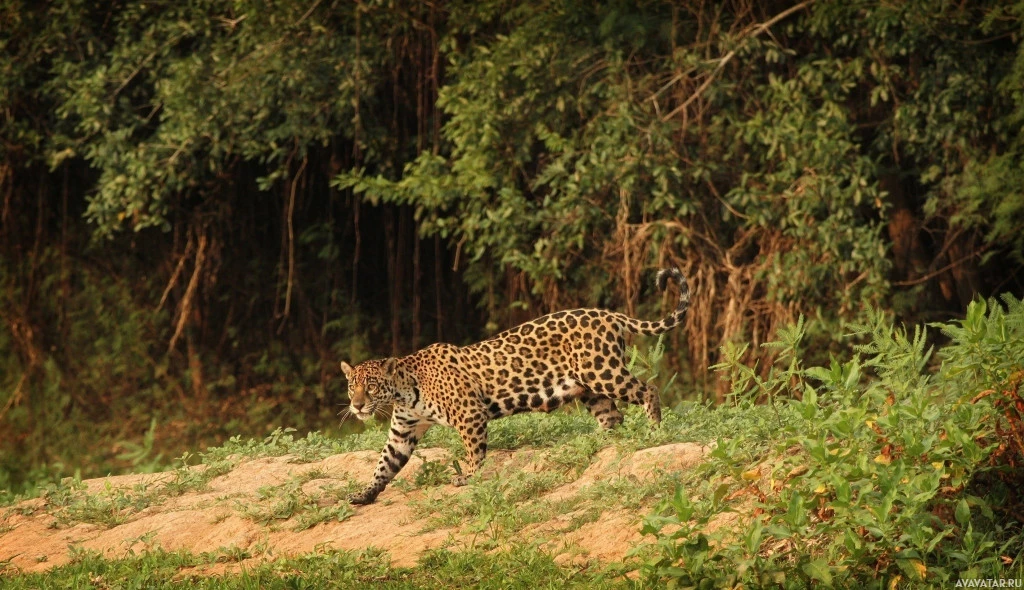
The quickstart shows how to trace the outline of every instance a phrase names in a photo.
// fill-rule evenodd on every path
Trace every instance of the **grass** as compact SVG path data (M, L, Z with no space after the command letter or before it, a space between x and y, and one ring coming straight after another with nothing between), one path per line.
M254 504L249 500L238 502L238 510L243 516L263 525L269 525L294 519L291 529L295 531L302 531L324 522L340 522L354 515L355 511L344 498L359 487L358 482L346 481L344 485L330 484L321 486L317 492L309 493L304 490L303 484L327 476L322 469L313 469L292 477L285 483L275 486L264 486L257 491L258 502Z
M187 453L177 460L179 466L170 472L169 478L127 488L106 486L99 494L89 494L79 478L67 478L40 486L31 494L5 497L6 510L4 516L21 510L13 507L36 494L46 499L46 510L56 517L56 525L61 527L79 523L88 523L111 527L124 523L138 512L163 499L206 489L211 480L230 471L243 461L263 457L293 456L296 463L315 461L340 452L370 449L382 444L386 437L380 426L339 441L311 432L304 438L293 437L294 429L278 429L263 439L242 441L240 437L233 437L224 445L209 449L198 456ZM327 520L345 518L345 508L329 508L311 505L308 499L296 498L295 513L302 513L298 525L306 528ZM334 490L341 495L353 490L345 488Z
M154 501L155 495L151 488L152 484L141 483L130 487L114 487L107 483L104 489L94 494L87 493L85 483L68 478L56 484L49 484L41 490L46 502L46 510L55 517L54 526L59 528L79 523L89 523L112 527L126 522L130 515L147 507Z
M42 588L95 589L120 587L153 588L260 589L330 588L434 589L439 588L614 588L628 586L623 579L585 568L560 567L547 554L534 547L524 546L501 552L435 550L425 555L415 568L393 567L386 553L374 550L355 552L333 552L296 558L272 560L246 566L239 572L206 577L196 567L247 560L247 553L230 549L199 555L177 552L155 551L121 560L107 560L92 552L80 551L72 563L55 568L45 573L12 575L4 579L5 590L24 590Z
M65 478L57 483L49 483L39 488L40 495L46 500L45 509L55 517L55 526L64 527L79 523L90 523L108 527L113 527L128 521L133 515L166 498L178 496L191 491L199 491L206 488L210 480L231 470L238 462L215 457L210 463L197 467L182 466L171 472L169 477L163 480L157 479L150 483L139 483L129 487L115 487L106 481L104 489L97 493L89 494L83 481L73 478ZM16 512L19 508L9 508L4 514Z
M426 500L412 503L420 517L428 517L432 526L441 527L463 526L473 533L485 533L495 544L519 531L525 525L545 520L551 515L545 503L534 501L541 495L566 481L564 477L555 472L519 473L505 472L499 476L481 479L469 486L467 492L451 496L429 496Z

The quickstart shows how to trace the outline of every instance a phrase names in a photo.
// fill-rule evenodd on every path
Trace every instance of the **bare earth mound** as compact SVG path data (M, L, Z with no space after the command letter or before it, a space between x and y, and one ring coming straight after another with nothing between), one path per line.
M195 490L169 488L180 472L119 476L89 480L80 488L48 493L44 498L30 500L0 512L0 563L27 572L42 571L68 562L77 551L96 551L113 560L155 549L235 556L229 563L210 566L197 573L217 574L250 561L336 550L357 550L373 547L388 550L395 565L411 567L425 550L444 546L455 550L475 544L481 532L465 523L439 522L425 506L463 499L473 493L473 487L520 470L537 472L547 469L542 451L492 452L477 483L464 488L414 485L425 462L433 468L448 460L447 452L438 448L418 451L395 483L382 493L375 504L349 509L343 493L370 476L379 453L370 451L343 453L316 462L298 463L290 456L246 460ZM622 455L611 447L598 452L587 468L566 474L563 481L519 502L525 509L539 505L572 508L566 511L552 510L549 519L527 525L508 539L541 540L560 562L570 560L620 561L641 540L640 523L649 506L631 510L599 498L594 493L601 484L639 485L652 478L682 472L701 462L709 449L698 444L678 443ZM201 473L202 466L189 469Z

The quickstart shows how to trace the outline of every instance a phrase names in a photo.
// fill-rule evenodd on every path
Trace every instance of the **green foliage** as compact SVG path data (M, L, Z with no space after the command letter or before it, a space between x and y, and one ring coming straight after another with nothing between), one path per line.
M503 539L510 538L527 525L545 520L554 513L549 503L541 499L544 493L565 482L567 478L561 473L550 471L523 471L521 464L504 467L498 474L476 475L465 492L454 496L429 492L425 499L413 500L412 504L418 516L428 518L431 527L443 527L466 526L468 530L480 536L477 541L483 545L498 547Z
M488 448L511 449L532 446L547 446L569 440L577 436L593 433L595 421L585 412L576 412L560 411L551 414L529 413L511 416L491 422L488 427ZM441 429L434 428L429 434Z
M196 447L197 442L216 443L230 435L266 434L268 424L306 425L306 421L336 425L334 406L303 395L320 376L319 364L311 375L299 375L276 359L250 365L249 371L274 383L272 400L246 400L221 423L211 426L202 412L210 410L192 387L192 366L182 371L166 353L168 334L167 313L149 304L145 298L161 287L150 282L134 284L111 278L100 264L93 261L78 263L49 248L37 258L9 266L0 261L0 305L15 326L30 326L34 318L46 318L39 331L29 328L28 337L17 341L8 330L0 330L0 442L0 494L36 493L40 487L70 475L96 477L118 471L153 472L170 467L170 457ZM228 366L207 366L210 389L238 396L238 387ZM298 452L314 453L330 444L328 434L315 434ZM32 305L26 309L22 299L29 296L19 285L20 276L35 275L39 282L31 295ZM230 378L215 379L221 371ZM281 418L294 413L301 418ZM311 411L287 411L303 407Z
M937 325L954 343L941 351L943 362L939 377L967 396L973 394L972 403L984 404L991 408L994 436L998 444L991 461L997 466L999 480L1006 485L995 490L1006 495L1000 503L1019 507L1021 500L1019 491L1024 485L1024 475L1018 467L1024 460L1024 397L1021 393L1021 386L1024 381L1024 361L1021 356L1021 339L1024 334L1024 303L1010 294L1003 294L1002 305L994 299L988 301L978 300L969 305L965 319L956 323ZM1007 508L1013 512L1019 508Z
M863 310L888 297L886 245L882 231L888 202L877 181L889 170L892 147L911 152L923 172L937 159L947 180L964 170L952 157L951 149L987 150L991 137L977 114L994 101L990 75L1006 67L1007 55L986 44L970 42L970 72L959 70L951 59L960 46L934 33L950 24L964 40L1007 29L995 2L971 10L921 6L893 8L819 1L776 26L769 37L752 35L729 10L715 12L715 23L668 3L648 3L628 11L563 2L541 8L527 4L504 18L502 34L485 34L475 22L467 43L457 23L446 43L462 50L451 58L450 82L440 90L438 103L448 117L442 130L447 150L424 152L397 177L361 168L339 175L335 185L363 195L371 202L404 203L417 209L422 233L456 240L468 255L467 279L478 292L493 288L493 277L510 268L526 275L533 295L561 304L567 289L611 299L622 273L610 271L606 253L619 248L631 231L663 259L680 251L693 265L718 268L727 251L735 283L719 285L721 308L756 291L766 310L749 325L724 324L711 341L746 340L762 326L769 333L802 311L814 324L815 339L831 339L839 320L860 318ZM938 56L909 73L901 63L909 51L932 55ZM875 105L899 99L898 109L885 112ZM956 81L953 87L934 92L941 80ZM920 181L936 187L937 179L921 172ZM958 149L940 142L956 136ZM703 39L701 30L723 32ZM934 91L919 90L909 77ZM679 101L694 107L672 109Z
M29 336L27 345L0 336L0 360L8 366L0 378L0 401L9 410L4 412L3 446L0 452L0 488L18 490L21 483L59 478L63 465L76 463L75 458L86 452L94 455L98 472L118 463L139 465L150 472L161 464L161 458L150 456L156 440L156 420L150 411L165 404L180 384L167 376L152 351L152 343L163 336L164 314L138 305L135 297L138 287L106 276L100 269L89 265L70 267L55 250L46 250L39 258L14 266L0 265L0 304L17 316L24 310L18 276L34 273L41 277L30 308L20 322L30 322L33 317L58 318L56 324L46 324L47 331ZM122 458L110 453L109 445L131 433L133 422L143 436L142 446L125 445Z
M723 345L722 354L725 361L710 368L723 372L723 378L729 381L732 386L731 401L735 404L742 402L751 403L765 398L774 409L777 395L788 390L791 380L800 374L800 346L806 332L802 315L796 324L780 328L778 335L779 340L762 344L762 348L774 350L775 363L770 366L766 377L761 377L756 365L748 367L743 361L749 345L738 346L732 342Z
M666 350L664 335L659 335L655 343L647 348L646 352L641 351L640 347L635 345L628 347L627 352L628 356L627 363L628 370L639 379L643 379L646 383L653 384L658 388L659 393L670 390L679 373L673 373L669 379L658 379L663 367L662 363ZM663 394L662 401L666 401Z
M1021 537L1020 523L1008 522L994 512L1003 509L1008 484L985 478L990 458L1009 442L994 423L1002 419L994 396L973 395L994 386L1005 387L1012 375L1019 374L1024 353L1024 308L1016 298L1006 297L1006 309L994 302L972 304L966 319L941 327L953 340L939 352L944 364L935 376L922 372L931 354L924 331L916 328L912 336L876 315L874 323L856 329L867 341L852 359L806 368L792 352L799 340L800 324L775 345L789 351L780 357L782 368L762 380L734 359L718 367L732 377L735 397L749 405L751 392L792 392L792 398L781 402L768 395L783 419L772 439L774 450L754 457L742 452L743 438L720 442L712 455L715 470L734 478L711 485L701 496L678 488L674 498L648 519L644 531L656 536L660 552L641 569L648 581L671 579L684 583L804 586L812 584L887 587L900 581L945 585L962 578L1004 578L1016 575ZM734 511L747 523L736 529L709 527L721 513ZM728 500L750 496L751 501L737 505ZM863 373L871 367L876 379Z
M337 65L353 60L352 15L340 13L331 19L324 10L311 18L306 7L293 4L268 9L256 3L230 3L214 0L154 8L138 2L123 6L88 56L61 54L53 62L54 78L46 87L57 99L56 113L64 131L48 147L51 167L70 157L82 157L101 172L86 214L103 237L127 225L137 231L152 225L169 229L169 205L183 193L202 193L216 186L216 175L238 157L266 164L271 172L259 181L265 190L287 171L287 161L310 145L325 144L354 116L355 75L370 65L357 54L350 68ZM364 56L374 54L371 40Z
M295 333L267 338L258 327L283 291L266 282L280 261L276 254L261 249L270 220L258 203L277 203L277 189L295 189L292 176L304 169L311 180L330 144L359 139L363 153L389 152L391 139L364 130L382 125L374 107L376 89L390 81L393 39L413 31L413 24L393 18L394 5L335 8L293 5L276 7L214 0L179 6L135 2L107 5L72 0L46 4L0 1L0 87L0 192L4 193L0 230L0 489L2 494L24 491L82 469L88 477L133 468L150 471L167 465L164 458L239 434L260 436L277 425L330 430L340 383L325 368L328 351L369 357L366 314L347 304L353 296L336 274L322 268L347 264L349 223L320 202L307 228L300 214L292 227L303 311L321 317L322 330L305 322ZM180 327L179 349L167 349ZM240 197L234 205L222 200L227 194Z
M187 452L177 460L182 464L174 470L171 479L165 482L159 492L164 493L172 497L181 495L187 492L199 490L205 490L212 479L230 471L238 462L229 459L211 460L204 463L201 469L192 468L187 464L190 456Z
M341 438L333 438L319 432L310 432L303 438L296 438L293 433L297 431L293 428L278 428L263 439L251 439L243 441L240 435L232 437L224 444L218 447L208 449L200 455L204 463L226 459L270 457L293 455L296 462L311 462L320 460L334 454L356 450L378 450L383 447L387 439L387 433L381 424L376 428L370 429Z

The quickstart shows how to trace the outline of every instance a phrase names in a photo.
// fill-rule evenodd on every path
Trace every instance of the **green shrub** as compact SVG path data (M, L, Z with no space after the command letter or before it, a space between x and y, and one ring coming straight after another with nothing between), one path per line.
M848 361L833 359L829 365L804 368L797 352L802 330L799 326L781 333L785 340L768 345L783 351L765 379L730 356L718 369L731 379L737 404L750 404L763 393L781 416L773 448L752 465L740 452L743 440L721 441L711 457L718 474L727 476L695 498L680 489L659 513L647 518L644 531L658 538L659 554L644 564L642 572L650 580L674 580L682 584L779 584L802 588L810 584L888 587L901 581L948 585L960 578L1005 578L1020 572L1021 522L1006 518L1004 484L984 477L993 469L989 460L1003 451L1012 420L1003 417L1007 399L996 394L1017 387L1024 350L1024 305L1006 296L1006 309L994 302L973 302L964 320L940 326L953 342L941 349L942 366L936 374L923 372L931 355L924 328L909 331L892 326L879 314L855 331L868 339ZM743 529L706 530L717 514L737 510ZM734 498L753 498L751 502L734 504Z

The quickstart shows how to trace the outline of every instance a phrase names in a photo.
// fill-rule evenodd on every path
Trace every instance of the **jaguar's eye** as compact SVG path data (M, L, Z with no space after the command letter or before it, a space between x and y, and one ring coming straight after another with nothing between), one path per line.
M376 392L377 388L377 384L368 384L366 388L367 392L372 393Z

